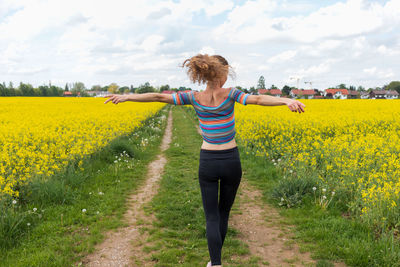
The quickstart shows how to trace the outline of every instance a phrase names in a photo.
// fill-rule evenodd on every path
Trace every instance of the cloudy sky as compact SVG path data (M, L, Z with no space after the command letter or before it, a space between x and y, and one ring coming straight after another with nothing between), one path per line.
M156 86L167 84L173 87L188 86L197 89L204 87L191 84L184 70L178 66L187 58L199 53L219 54L225 57L236 71L236 78L228 80L226 87L238 85L247 87L256 86L260 74L265 77L267 86L274 84L280 88L285 84L296 86L298 77L300 87L310 88L310 80L314 88L323 89L343 83L351 85L370 87L382 86L393 80L400 80L400 0L385 1L359 0L338 1L330 0L319 1L291 0L255 0L251 1L211 0L126 1L118 0L109 1L95 0L0 0L0 82L12 82L17 85L22 81L36 86L51 83L64 87L66 83L81 81L89 88L96 84L105 85L115 82L119 85L138 86L147 81Z

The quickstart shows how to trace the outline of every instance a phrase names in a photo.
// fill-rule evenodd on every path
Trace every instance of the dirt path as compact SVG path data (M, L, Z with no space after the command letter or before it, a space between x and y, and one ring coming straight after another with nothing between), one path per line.
M230 220L230 224L240 232L239 238L244 241L248 245L252 256L260 257L260 263L266 266L315 266L314 262L310 257L310 253L300 253L298 247L291 238L290 234L288 230L289 226L279 224L280 216L275 208L267 206L261 202L261 193L249 185L243 178L238 191L239 212L232 212Z
M120 228L113 232L106 233L104 241L95 247L95 252L89 255L82 260L83 265L92 267L97 266L145 266L142 261L146 254L143 253L142 248L146 238L146 234L141 234L140 228L151 224L151 220L154 218L152 214L145 214L143 207L148 204L157 192L159 186L158 182L161 177L166 161L164 154L160 153L157 158L149 164L147 178L144 185L137 191L132 194L128 199L128 209L123 218L124 222L130 225L129 227ZM161 151L164 152L170 145L172 138L172 113L170 109L166 128L161 145Z
M275 208L262 202L262 195L260 191L247 183L245 176L243 172L243 177L240 184L235 202L239 202L239 211L232 210L229 221L229 225L237 229L240 233L238 238L249 246L250 255L241 258L249 258L252 256L258 257L260 266L271 266L275 267L288 266L316 266L315 262L310 256L310 252L301 253L293 238L290 230L293 226L284 225L280 223L281 217ZM345 263L334 263L334 267L345 267ZM201 134L200 128L196 125L198 132Z

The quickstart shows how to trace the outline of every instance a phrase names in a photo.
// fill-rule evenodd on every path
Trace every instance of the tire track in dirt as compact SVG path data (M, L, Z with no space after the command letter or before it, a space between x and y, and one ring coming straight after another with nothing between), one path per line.
M240 258L246 260L253 256L260 258L259 266L271 266L275 267L288 266L316 266L316 262L311 257L311 252L306 252L302 253L293 238L293 234L290 230L295 226L284 225L280 222L282 218L274 207L263 202L261 192L249 184L243 177L240 184L236 198L234 206L238 206L238 211L233 208L230 215L229 224L239 231L238 238L249 247L250 255L240 256ZM343 262L334 263L334 267L347 267ZM200 127L196 125L198 133L201 134Z
M152 266L142 260L148 255L143 252L143 246L147 235L141 233L140 228L150 225L154 215L147 215L144 210L143 207L149 203L158 191L159 186L158 182L160 179L165 165L167 161L163 152L168 149L172 139L172 112L170 109L166 128L161 145L161 152L154 161L151 162L148 167L147 177L144 184L136 191L128 197L128 209L124 215L123 221L130 225L116 230L105 233L104 241L100 244L96 245L95 252L87 256L81 261L84 266L92 267L105 266Z

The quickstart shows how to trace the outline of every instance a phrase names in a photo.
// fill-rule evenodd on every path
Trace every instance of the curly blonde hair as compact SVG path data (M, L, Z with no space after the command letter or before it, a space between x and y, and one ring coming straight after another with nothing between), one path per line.
M228 74L232 76L234 75L233 71L227 60L223 57L219 55L213 55L211 56L207 54L197 54L197 55L185 60L181 67L187 67L187 73L191 81L194 83L198 82L199 84L206 83L210 81L214 81L225 78Z

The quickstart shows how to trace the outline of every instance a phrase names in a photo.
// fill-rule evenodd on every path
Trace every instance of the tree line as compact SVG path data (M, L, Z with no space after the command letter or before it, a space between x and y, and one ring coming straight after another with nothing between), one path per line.
M85 97L90 96L88 90L82 82L67 83L64 88L50 84L52 83L50 81L48 85L41 85L36 88L30 84L21 82L16 88L11 81L8 85L4 82L0 84L0 96L63 96L66 91L71 92L72 96L78 96ZM119 86L118 84L114 83L104 86L98 85L94 85L89 89L92 91L106 91L111 94L148 93L148 92L179 91L191 90L191 88L182 86L178 88L171 88L168 84L156 87L151 85L148 81L137 87L132 86L134 85L126 86ZM393 81L381 87L369 88L367 89L361 86L356 87L352 85L348 86L343 83L331 88L346 89L361 92L369 92L372 90L396 90L400 95L400 81ZM248 88L237 86L235 87L247 93L257 94L259 89L280 89L273 84L268 88L266 88L264 76L260 76L256 87L252 86ZM283 95L289 95L291 90L298 88L292 86L284 85L281 90Z
M77 96L86 97L90 96L87 90L96 91L106 91L112 94L140 93L157 92L161 92L165 90L176 91L192 90L191 88L183 87L176 88L172 88L168 85L164 85L157 87L152 86L149 82L146 82L137 87L132 86L134 85L126 86L120 86L115 83L110 83L112 84L104 86L98 85L94 85L89 89L81 82L67 83L64 88L57 86L51 84L34 87L30 84L21 82L18 86L14 86L10 81L8 85L4 82L0 84L0 96L63 96L65 91L71 92L72 96Z

